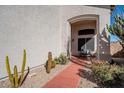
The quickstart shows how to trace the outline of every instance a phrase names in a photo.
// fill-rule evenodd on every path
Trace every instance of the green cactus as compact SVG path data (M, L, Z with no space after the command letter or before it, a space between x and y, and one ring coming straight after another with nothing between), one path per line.
M23 62L21 72L20 80L19 85L21 85L23 80L25 67L26 65L26 50L24 48L23 60Z
M50 73L51 69L52 61L52 53L50 52L49 51L48 56L47 67L46 66L47 70L46 68L47 73Z
M6 66L8 74L11 84L12 87L14 87L14 79L12 73L11 75L11 71L9 62L9 58L10 57L6 56Z
M16 64L14 67L14 77L15 83L15 87L18 87L19 86L18 82L19 84L18 79L18 72Z
M55 61L52 61L52 68L55 68L56 64Z
M52 59L52 52L49 52L48 55L48 60L46 64L46 72L49 73L50 73L51 69L54 68L55 68L56 64Z
M26 51L24 48L23 62L21 72L20 78L18 75L18 72L16 64L14 67L14 75L11 74L10 66L9 62L9 58L10 57L6 56L6 66L8 74L11 84L11 86L16 88L20 86L21 86L21 85L24 80L24 72L26 64ZM27 73L29 73L29 68L28 71Z

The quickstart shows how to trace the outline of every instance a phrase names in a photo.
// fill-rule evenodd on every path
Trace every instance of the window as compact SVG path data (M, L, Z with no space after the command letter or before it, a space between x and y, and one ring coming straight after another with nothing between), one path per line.
M95 33L94 29L83 29L85 30L80 30L78 31L78 35L84 35L95 34Z
M81 47L82 48L86 50L89 50L94 51L94 38L78 38L78 51L81 51Z

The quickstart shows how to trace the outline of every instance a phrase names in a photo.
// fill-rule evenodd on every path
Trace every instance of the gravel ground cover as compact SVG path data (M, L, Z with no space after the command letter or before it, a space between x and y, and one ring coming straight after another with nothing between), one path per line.
M64 69L70 65L70 63L66 64L68 65L56 65L56 67L50 71L52 72L48 74L47 75L45 67L44 66L44 65L38 67L30 70L30 71L25 81L22 85L21 88L40 88L51 79ZM10 88L11 87L10 82L8 79L8 78L0 81L0 87L3 88Z
M82 67L82 68L79 73L79 74L81 77L81 79L79 83L78 88L98 88L99 87L96 83L93 77L93 75L91 69L86 67Z
M51 73L47 74L45 69L43 65L36 68L31 69L25 81L22 85L21 88L42 88L43 85L47 83L47 82L53 78L60 72L64 69L68 67L71 63L70 62L66 65L57 65L54 70L53 68L51 71ZM81 79L78 85L78 88L95 88L99 86L95 83L91 70L90 69L86 67L82 67L82 68L83 69L79 70L79 74L81 77ZM0 88L9 88L11 87L10 82L8 79L8 78L1 81L0 82Z

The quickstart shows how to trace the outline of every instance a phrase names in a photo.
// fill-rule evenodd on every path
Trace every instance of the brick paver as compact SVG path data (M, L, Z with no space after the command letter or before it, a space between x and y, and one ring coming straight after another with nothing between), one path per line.
M77 87L79 82L81 78L78 74L79 73L79 69L82 69L82 66L74 63L71 63L68 67L61 72L56 76L44 85L43 88L76 88Z

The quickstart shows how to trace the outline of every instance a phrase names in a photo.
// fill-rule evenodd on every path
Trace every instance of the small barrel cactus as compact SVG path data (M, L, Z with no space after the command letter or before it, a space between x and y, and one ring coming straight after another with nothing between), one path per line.
M46 66L47 70L46 68L47 73L50 73L52 64L52 52L49 52L48 55L47 68Z
M50 73L51 69L54 68L55 68L56 64L52 59L52 52L49 52L48 55L48 60L46 64L46 72L49 73Z

